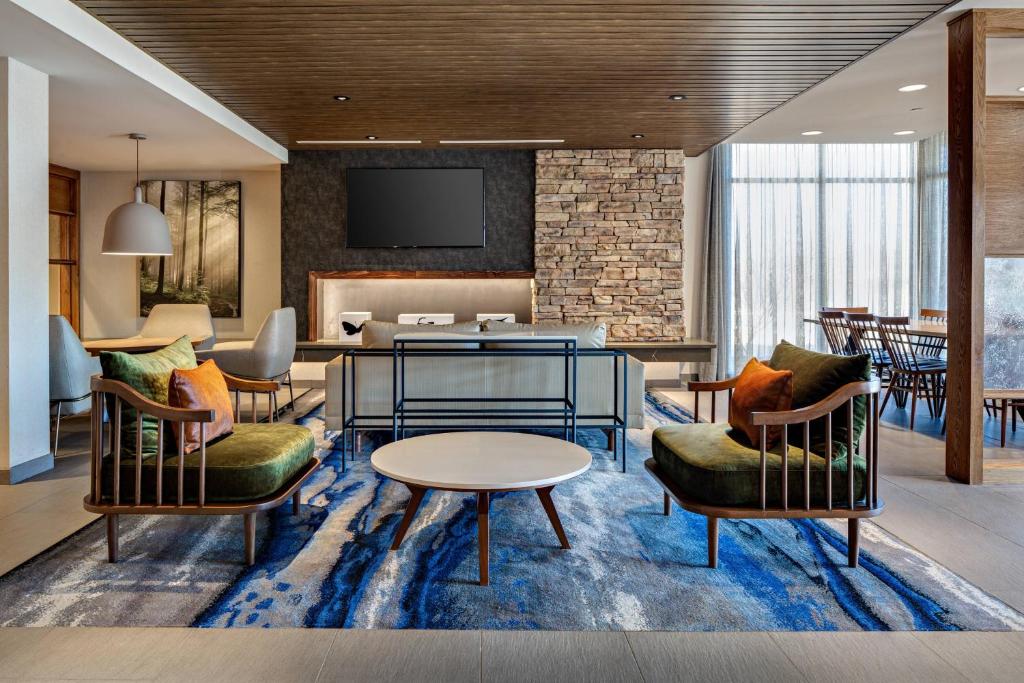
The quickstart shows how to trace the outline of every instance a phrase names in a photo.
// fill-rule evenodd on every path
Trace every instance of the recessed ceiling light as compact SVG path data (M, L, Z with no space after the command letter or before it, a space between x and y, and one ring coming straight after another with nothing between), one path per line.
M347 101L351 99L349 96L343 95L336 95L332 98L338 101Z
M672 94L667 98L673 101L682 101L687 99L687 95L683 94Z
M899 88L898 89L899 92L913 92L922 90L928 87L926 84L909 84L911 85L906 85Z
M478 139L474 140L440 140L438 144L453 145L499 144L555 144L564 143L565 139Z
M371 144L380 144L403 145L421 144L422 140L400 140L376 139L371 140L367 139L359 140L297 140L294 144L309 145L348 145Z
M373 135L368 135L367 134L366 139L370 141L374 141L378 139L378 137Z
M902 131L898 131L894 132L894 135L899 136L903 136L912 135L916 133L916 131L912 130L900 130Z
M644 135L640 133L636 133L631 135L631 137L635 139L643 139L644 137Z
M801 135L806 136L815 136L820 135L824 132L823 131L817 130L808 130L810 131L805 131L801 133Z

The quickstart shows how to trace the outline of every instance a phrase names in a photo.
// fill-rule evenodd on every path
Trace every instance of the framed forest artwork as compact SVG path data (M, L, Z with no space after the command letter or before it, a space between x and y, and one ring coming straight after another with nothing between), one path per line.
M208 305L214 318L239 318L241 314L241 258L242 234L240 181L202 180L143 180L144 200L160 209L168 219L174 255L140 258L140 315L146 317L154 305L162 303L202 303Z

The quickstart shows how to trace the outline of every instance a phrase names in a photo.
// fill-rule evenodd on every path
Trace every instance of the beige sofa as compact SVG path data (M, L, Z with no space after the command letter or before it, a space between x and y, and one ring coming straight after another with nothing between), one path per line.
M479 355L406 359L405 396L449 398L465 397L524 398L541 397L562 398L564 389L564 359L559 357ZM605 325L540 326L491 322L482 334L495 342L484 341L485 346L511 348L513 344L501 344L502 336L531 331L553 336L574 335L581 353L577 377L578 427L611 427L613 414L622 415L625 396L622 359L614 356L586 356L586 349L603 349L605 342ZM392 375L392 356L385 351L382 355L339 356L327 365L325 418L327 429L342 430L350 416L356 415L355 429L391 429L393 410ZM625 360L628 375L627 428L643 427L644 391L644 369L642 363L626 355ZM368 321L363 331L363 349L390 350L396 334L425 332L423 327ZM475 341L450 345L478 347L479 322L431 326L429 333L471 335ZM551 407L555 404L487 402L489 408ZM473 417L465 420L479 425L498 426L509 423L509 419ZM538 427L562 427L562 417L531 419L531 425ZM478 409L486 404L462 402L442 405ZM411 429L424 422L409 418L405 425ZM353 413L353 362L355 366L354 409ZM618 374L618 395L613 397ZM343 401L343 379L347 390Z

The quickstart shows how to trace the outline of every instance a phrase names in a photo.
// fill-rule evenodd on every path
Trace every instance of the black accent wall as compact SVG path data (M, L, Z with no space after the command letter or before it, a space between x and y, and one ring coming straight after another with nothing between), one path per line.
M446 150L384 150L290 151L288 164L283 166L281 175L282 237L282 302L296 309L298 335L304 339L307 327L308 271L335 270L465 270L498 271L534 270L534 204L535 164L533 151ZM346 194L346 170L352 167L484 167L486 207L486 246L482 248L451 248L345 249Z

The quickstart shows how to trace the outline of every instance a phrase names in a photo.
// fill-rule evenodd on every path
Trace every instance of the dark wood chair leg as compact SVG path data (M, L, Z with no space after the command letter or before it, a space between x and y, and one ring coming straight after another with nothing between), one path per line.
M255 513L246 513L243 515L244 521L245 561L247 566L253 566L255 563L255 533L256 529L255 518Z
M108 561L115 564L118 560L119 552L118 515L114 514L106 514L107 539L108 547Z
M894 390L895 378L891 379L884 396L879 410L880 414L884 412L888 401ZM898 402L898 396L897 398L897 404Z
M562 549L571 549L570 545L551 497L551 492L554 487L545 487L536 489L537 494L553 528L559 540Z
M1007 425L1008 414L1007 416L1009 408L1007 399L1002 399L1001 404L1000 440L1000 446L1004 449L1006 445Z
M914 429L919 387L919 377L915 374L912 381L912 385L910 393L910 430L913 431Z
M617 444L616 429L607 429L603 431L605 431L607 442L607 450L612 451L617 459Z
M848 566L852 568L857 568L859 563L859 518L850 518L848 521Z
M709 516L707 519L707 534L708 568L716 569L718 565L718 518Z
M663 496L663 512L664 516L671 516L672 507L671 509L672 502L671 497L666 493Z
M299 515L301 503L300 498L301 490L296 490L292 497L292 515Z
M485 491L479 491L477 495L478 534L479 554L479 571L480 585L485 586L489 585L489 561L488 557L489 541L489 492Z
M390 549L394 551L398 549L412 522L426 492L425 488L407 485L411 493L411 497L407 505L405 512L397 530L392 544Z

